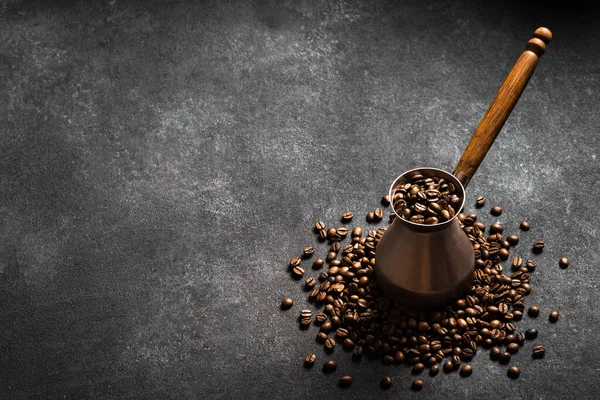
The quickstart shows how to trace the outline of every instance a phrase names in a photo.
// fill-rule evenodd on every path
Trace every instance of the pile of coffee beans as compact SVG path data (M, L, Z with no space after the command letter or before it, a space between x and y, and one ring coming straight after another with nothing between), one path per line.
M304 289L308 292L307 299L318 312L302 309L298 315L298 324L305 329L315 325L317 343L322 345L325 355L322 369L324 373L334 373L338 364L330 356L340 351L346 353L356 361L363 359L380 359L384 365L405 364L412 366L412 375L418 375L427 369L430 376L436 376L441 369L446 373L458 372L464 378L474 373L469 361L482 349L489 349L489 359L507 366L523 346L531 346L533 359L543 358L545 351L544 345L535 342L538 332L534 329L519 331L517 324L527 312L528 319L540 315L540 308L532 304L526 311L525 302L532 289L531 280L537 262L517 257L512 258L508 272L502 264L520 240L516 234L503 236L504 227L498 223L488 226L475 214L456 210L462 203L451 184L435 177L425 178L417 174L411 177L411 182L398 189L391 202L385 195L380 203L394 206L402 217L416 223L434 223L452 218L455 212L462 229L472 244L476 258L472 287L465 297L457 300L449 307L435 311L416 310L391 300L384 295L376 279L375 266L377 244L387 228L367 229L357 226L351 228L330 226L319 220L313 226L318 239L329 247L325 258L316 258L311 264L311 270L318 275L304 279ZM314 249L306 247L300 257L293 257L289 263L289 271L295 279L305 276L304 264L314 255ZM353 381L351 375L341 374L339 380L340 387L349 387ZM305 367L313 367L317 358L314 353L308 353L304 360ZM509 365L507 375L516 380L521 373L517 366ZM380 382L380 387L386 391L392 386L392 379L386 375ZM424 381L415 378L409 386L415 390L422 390ZM373 222L380 220L382 213L379 208L377 214L370 211L366 218ZM285 298L279 306L283 309L290 309L294 303L291 298ZM351 222L353 214L347 211L341 215L342 224ZM558 322L558 311L551 311L548 318L550 322ZM491 214L500 215L502 209L495 205ZM480 196L475 204L480 207L486 202ZM523 222L520 229L529 230L529 223ZM569 263L566 259L561 259L561 266ZM539 240L534 246L540 247Z
M407 177L408 181L394 189L392 200L395 212L404 219L417 224L437 224L448 220L455 216L457 209L461 206L463 199L456 194L456 188L454 184L436 176L426 177L417 172Z

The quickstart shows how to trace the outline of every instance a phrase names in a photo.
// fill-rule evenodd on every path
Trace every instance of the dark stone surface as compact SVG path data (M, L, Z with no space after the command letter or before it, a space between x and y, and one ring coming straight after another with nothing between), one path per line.
M547 25L555 36L525 92L468 189L469 206L478 194L488 196L484 221L502 221L511 233L523 218L531 222L532 230L523 234L516 253L530 257L529 244L536 239L546 240L527 303L540 305L543 317L518 322L518 329L536 328L548 352L543 360L531 360L529 347L514 356L523 373L517 382L506 378L506 367L490 362L485 350L475 356L473 376L464 380L456 374L424 377L425 387L415 398L597 398L599 323L599 171L600 37L598 11L573 0L558 7L539 2L417 1L136 1L5 1L0 1L0 394L1 399L42 398L273 399L334 398L408 398L412 379L409 369L370 363L352 364L347 354L337 350L338 372L326 377L319 369L326 357L314 341L315 329L299 332L295 318L307 295L286 271L287 260L315 241L310 227L318 217L333 225L342 211L353 210L360 222L400 172L420 165L452 169L504 77L537 27ZM319 355L314 369L302 369L302 358L310 350ZM347 372L355 377L351 389L338 389L337 378ZM288 294L297 300L291 311L279 311L279 301ZM384 373L393 377L395 385L385 393L377 386ZM561 320L551 326L545 317L551 309L561 310ZM505 212L496 219L487 214L491 205L503 205ZM568 270L557 267L561 255L571 258Z

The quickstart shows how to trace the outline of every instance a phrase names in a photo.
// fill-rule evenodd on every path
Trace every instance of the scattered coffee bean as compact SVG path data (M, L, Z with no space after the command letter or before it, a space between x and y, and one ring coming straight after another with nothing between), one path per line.
M377 222L381 221L384 215L384 214L382 210L383 209L377 208L374 211L374 217L375 217L374 221Z
M318 239L321 241L323 241L327 239L328 235L327 236L327 231L323 229L318 232L319 236Z
M533 347L532 356L535 358L540 358L544 357L545 353L545 350L544 346L540 345L537 345Z
M537 266L537 264L535 261L531 260L527 260L525 266L529 272L530 272L534 271Z
M440 369L438 364L434 364L430 367L429 374L431 377L435 376L439 373Z
M348 229L344 227L340 227L336 229L338 235L342 238L344 238L348 233Z
M284 310L286 310L290 309L293 305L293 299L289 298L284 298L281 303L280 308Z
M339 386L342 387L348 387L351 385L352 381L352 377L348 375L344 375L339 378Z
M511 357L511 353L507 352L502 352L499 357L499 363L502 364L508 364L510 361Z
M544 242L540 240L536 240L533 244L532 249L533 252L538 254L542 252L545 244L544 243Z
M503 232L503 226L499 224L495 223L495 224L490 225L490 234L501 233Z
M508 235L506 238L507 242L512 246L514 246L518 244L519 242L519 237L516 235Z
M348 211L343 213L342 212L341 221L343 222L347 222L351 221L353 217L353 213Z
M300 318L300 327L303 329L307 329L310 325L312 321L311 317L304 317Z
M391 388L393 382L391 378L389 376L385 376L381 379L380 383L380 387L384 390L387 390Z
M423 389L424 385L424 383L423 381L419 379L415 379L412 383L411 385L411 389L415 391L419 391Z
M423 372L423 371L425 367L423 363L417 363L415 364L414 364L411 371L413 375L417 375Z
M520 225L520 229L524 231L529 231L530 229L530 224L526 221L522 221Z
M327 374L334 373L337 368L337 363L333 360L327 360L323 365L323 372Z
M310 368L313 366L316 359L316 354L312 353L308 353L305 358L304 361L304 366L308 368Z
M449 373L453 371L454 371L454 364L451 362L453 361L447 360L449 361L445 361L443 365L443 370L445 373Z
M517 379L520 375L520 369L516 366L509 366L507 370L507 375L512 379Z
M302 267L298 266L296 267L294 267L292 271L293 276L298 279L302 277L304 273L304 269Z
M475 204L477 208L480 208L484 206L486 202L486 198L482 196L478 196L480 197L477 197Z
M535 339L538 335L538 331L535 329L533 328L526 330L525 335L526 339L531 340Z
M557 322L559 318L559 312L557 311L551 311L549 314L549 321L553 323Z
M498 361L502 352L500 348L496 346L495 346L490 349L490 359L493 361Z
M566 257L561 257L559 261L559 264L560 268L565 269L569 266L569 259Z
M315 260L312 265L312 268L316 270L321 268L324 266L325 262L323 259L319 258Z
M314 248L312 246L308 246L303 249L303 256L304 258L308 258L311 257L314 252Z
M361 227L359 226L357 226L353 228L351 235L354 238L359 238L361 237L363 232Z
M392 365L392 364L394 361L394 357L388 354L389 355L384 355L382 358L382 364L385 365Z
M460 370L460 375L464 377L467 377L471 375L473 371L473 369L471 365L467 364L463 366L462 366Z
M490 208L490 213L495 216L499 216L501 215L503 210L502 207L498 206L494 206Z
M514 343L509 343L507 346L507 351L512 354L514 354L518 352L520 347L517 343L513 342Z
M530 306L528 310L528 315L533 318L535 318L539 315L540 311L540 308L537 306Z
M335 339L331 338L328 338L325 342L324 347L326 351L330 353L334 351L336 344Z
M318 332L316 337L316 341L321 344L324 344L328 337L326 333L321 331L319 332Z
M366 221L370 223L373 222L375 222L375 216L374 212L370 211L371 212L368 212L366 217Z
M320 221L316 221L315 224L315 230L318 231L324 230L326 226L324 222Z
M390 198L388 194L386 194L382 197L381 202L381 204L386 207L390 205Z

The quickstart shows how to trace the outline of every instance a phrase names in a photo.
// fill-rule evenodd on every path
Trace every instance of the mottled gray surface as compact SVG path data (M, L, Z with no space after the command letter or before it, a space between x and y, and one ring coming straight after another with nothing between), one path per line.
M5 1L0 2L0 398L276 399L333 398L594 398L599 392L598 334L599 220L600 37L598 11L573 0L553 9L541 2L417 1ZM307 298L299 283L290 279L285 263L315 241L310 227L318 217L333 225L342 211L353 210L361 223L399 172L427 164L452 170L497 89L537 26L547 25L556 35L505 127L468 189L468 205L480 194L488 196L484 222L500 221L513 233L522 219L532 221L532 231L524 233L515 253L530 258L529 245L535 238L547 241L527 304L540 304L543 317L521 321L517 328L537 327L548 354L544 360L530 360L530 345L514 358L523 371L519 381L508 380L504 367L489 362L486 350L475 357L473 377L461 380L456 374L425 378L425 390L411 393L409 369L370 363L352 364L347 354L337 351L338 373L326 377L319 371L325 355L314 341L315 329L299 331L294 317ZM351 390L342 391L334 384L343 371L355 376ZM316 351L319 358L313 371L300 367L305 352ZM395 386L386 393L376 387L383 373L392 375ZM280 300L289 294L297 300L289 313L278 310ZM561 321L551 326L545 317L551 309L561 310ZM506 213L495 219L487 213L491 204L503 205ZM559 270L557 260L564 255L572 260L568 270Z

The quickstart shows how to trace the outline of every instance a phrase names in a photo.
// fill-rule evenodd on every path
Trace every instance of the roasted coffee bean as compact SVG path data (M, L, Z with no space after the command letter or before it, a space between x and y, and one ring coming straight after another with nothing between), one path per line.
M293 276L298 279L302 277L304 273L304 269L302 267L298 266L296 267L294 267L292 271Z
M327 360L323 365L323 372L327 374L334 373L337 368L337 363L333 360Z
M322 332L327 333L329 333L332 329L332 323L330 322L323 322L319 330Z
M341 227L337 228L337 234L342 238L346 237L348 233L348 229L344 227Z
M520 369L516 366L509 366L507 370L507 375L512 379L517 379L520 375Z
M509 251L505 248L501 248L498 252L498 257L499 255L500 260L505 260L507 259L509 255Z
M300 326L302 329L306 329L310 326L311 322L312 322L311 317L302 317L300 320Z
M375 220L376 222L381 221L384 215L384 214L382 210L383 209L377 208L374 210L374 214Z
M400 364L404 361L405 357L404 353L401 351L396 351L394 354L393 359L393 363L396 364Z
M518 244L519 242L519 237L516 235L508 235L506 238L507 242L512 246L514 246Z
M290 309L293 305L293 299L289 298L284 298L281 303L280 308L284 310L286 310Z
M449 373L453 371L454 369L455 368L453 363L451 363L453 362L449 360L445 362L444 362L443 366L443 370L445 373Z
M439 372L440 368L439 368L438 364L432 364L429 370L429 375L433 377L434 376L436 376Z
M326 227L325 223L321 221L317 221L316 223L315 221L315 230L318 231L324 230Z
M327 231L323 229L318 232L319 236L319 240L322 241L326 240L328 236Z
M532 356L535 358L540 358L544 357L545 353L545 349L544 346L540 345L536 345L535 347L534 345L532 352Z
M310 368L313 366L316 359L316 354L312 353L308 353L305 357L304 362L304 366L308 368Z
M388 194L384 194L381 200L381 204L386 207L390 205L390 198Z
M543 251L544 245L545 245L543 241L539 240L535 240L532 247L532 251L537 254L541 253Z
M334 351L336 344L335 340L332 338L328 338L325 342L324 347L326 351L330 353Z
M463 366L462 366L460 370L460 375L463 377L467 377L471 375L473 371L473 369L471 365L467 364Z
M374 212L370 211L372 212L368 212L366 217L366 221L370 223L375 221L375 216Z
M493 206L492 208L491 206L490 212L492 215L497 216L501 215L503 210L502 207L498 206Z
M553 323L557 322L559 317L559 312L557 311L551 311L549 314L549 321Z
M380 383L380 387L384 390L387 390L391 388L393 382L391 378L389 376L385 376L381 379Z
M500 348L496 346L495 346L490 349L490 359L493 361L498 361L502 352Z
M312 265L312 268L316 270L321 268L324 266L325 262L323 259L319 258L315 260Z
M513 342L514 343L509 343L507 346L507 351L512 354L513 354L517 353L520 347L518 344Z
M526 339L531 340L535 339L538 335L538 331L535 329L533 328L526 330L525 335Z
M321 325L327 321L327 315L321 312L315 315L315 324Z
M501 233L503 232L503 226L499 224L495 223L495 224L490 225L490 234Z
M382 364L385 365L391 365L394 361L394 357L393 357L390 355L386 355L382 357Z
M351 221L353 217L353 213L349 211L342 213L341 217L341 221L343 222L347 222Z
M321 344L324 344L328 337L326 333L321 331L319 332L318 332L316 337L316 341Z
M316 280L314 278L310 277L308 277L305 281L305 287L310 289L314 288L316 284Z
M499 359L500 364L508 364L510 361L511 357L511 353L506 351L500 354Z
M486 202L486 198L482 196L478 196L480 197L477 197L475 204L477 208L480 208L484 206Z
M291 257L289 264L290 270L301 265L302 260L298 257L293 257L292 259Z
M565 269L569 266L569 259L566 257L561 257L559 261L559 264L560 268Z
M411 389L415 391L419 391L423 389L424 385L424 383L423 381L419 379L415 379L412 383L411 385Z
M530 306L527 313L528 313L528 316L535 318L539 315L540 311L540 308L536 306Z
M518 270L523 264L523 259L519 257L514 257L511 265L514 270Z
M530 230L530 224L526 221L522 221L520 224L520 229L524 231L526 231Z
M415 375L422 373L425 367L423 363L417 362L419 363L414 364L411 371L412 374Z
M358 361L362 359L362 357L363 351L364 351L362 346L355 346L352 351L352 356L353 360Z
M352 381L352 377L348 375L344 375L339 378L339 386L342 387L348 387L351 385Z
M359 238L361 237L363 232L361 227L359 226L355 226L352 231L351 235L354 239L355 237Z
M534 271L537 266L536 262L532 260L527 260L525 264L525 266L529 272L530 272Z

